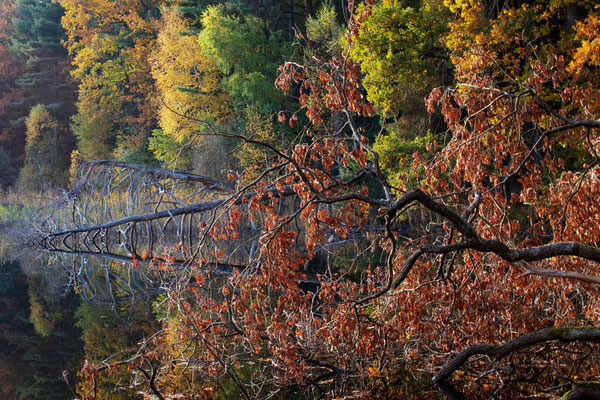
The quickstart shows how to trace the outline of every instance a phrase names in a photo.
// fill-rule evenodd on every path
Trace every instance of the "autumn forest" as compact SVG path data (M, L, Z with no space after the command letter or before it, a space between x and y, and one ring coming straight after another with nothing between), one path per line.
M600 4L589 0L0 0L0 395L1 399L248 399L600 399Z

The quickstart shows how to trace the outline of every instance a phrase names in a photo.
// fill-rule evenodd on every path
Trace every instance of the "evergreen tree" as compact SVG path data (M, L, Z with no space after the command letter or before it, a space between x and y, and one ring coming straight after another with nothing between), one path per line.
M12 18L15 31L12 48L13 52L26 63L26 70L17 81L17 85L25 91L26 95L20 101L18 105L27 109L36 104L44 104L58 121L65 123L72 113L74 93L73 88L66 79L65 68L68 64L67 53L60 42L65 38L64 31L60 23L64 12L62 6L51 0L16 0L17 16Z
M14 127L9 121L19 118L21 110L11 106L12 102L21 97L22 93L15 83L15 79L21 75L24 67L23 63L16 59L10 49L14 31L12 23L12 17L15 11L15 5L13 0L0 1L0 148L0 186L4 187L13 183L16 172L14 166L21 165L24 159L24 127Z
M32 171L37 169L40 178L39 189L43 189L42 179L50 178L54 183L61 184L65 183L65 173L68 169L69 155L75 145L71 132L59 128L66 125L72 113L74 94L73 88L67 80L65 70L68 63L67 53L60 42L66 37L60 23L63 12L62 6L50 0L16 0L17 15L12 18L15 32L12 45L12 52L26 64L25 70L15 83L23 90L23 97L13 105L22 110L28 110L36 104L43 105L49 125L42 129L50 128L51 132L46 131L38 138L34 138L31 132L32 126L28 125L25 165L20 177L27 177L25 186L32 188L29 179ZM41 116L42 109L37 106L31 108L31 115ZM22 115L14 123L19 125L30 117ZM34 143L43 137L43 142Z

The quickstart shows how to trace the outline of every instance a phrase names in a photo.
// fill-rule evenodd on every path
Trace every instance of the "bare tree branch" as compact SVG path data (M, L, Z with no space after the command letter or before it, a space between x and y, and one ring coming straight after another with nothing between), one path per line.
M600 276L590 275L580 273L572 271L553 270L549 269L539 268L533 266L529 264L524 261L520 261L515 264L521 266L526 271L524 275L535 275L547 277L555 277L571 279L594 284L600 284Z

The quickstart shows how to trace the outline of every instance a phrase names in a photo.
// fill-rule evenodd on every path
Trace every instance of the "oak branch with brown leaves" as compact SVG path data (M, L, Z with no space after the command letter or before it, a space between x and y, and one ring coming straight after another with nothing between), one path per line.
M104 204L123 202L121 215L51 232L43 242L53 248L97 245L96 237L118 237L133 258L148 260L143 268L160 270L159 287L165 288L163 330L142 345L126 363L139 366L138 386L148 385L158 398L218 393L249 398L275 398L298 392L314 397L389 398L431 393L424 382L454 379L469 393L514 397L526 392L554 396L577 379L591 380L600 373L599 286L600 244L600 102L597 41L598 17L592 12L576 24L571 45L519 40L506 44L514 24L522 23L527 8L501 14L482 35L467 35L478 9L463 4L450 28L457 34L446 45L453 51L454 85L434 88L426 100L430 113L442 116L445 128L435 133L429 151L415 154L404 180L389 175L374 144L379 138L365 136L365 121L377 112L365 96L360 68L341 51L327 60L313 59L312 65L289 62L281 67L277 87L298 98L299 110L281 112L278 117L297 130L298 136L281 146L218 130L207 121L196 119L207 135L225 136L272 153L274 162L252 178L232 175L229 184L175 172L139 171L127 177L111 172L111 179L86 179L76 190L88 187L82 196L74 195L76 208L100 193ZM89 377L109 369L110 360L86 368ZM349 33L355 36L371 5L365 5ZM177 235L179 246L165 251L164 237ZM221 189L194 191L194 183ZM137 171L131 166L114 164L110 167ZM133 233L147 232L142 244ZM141 175L153 177L140 186Z

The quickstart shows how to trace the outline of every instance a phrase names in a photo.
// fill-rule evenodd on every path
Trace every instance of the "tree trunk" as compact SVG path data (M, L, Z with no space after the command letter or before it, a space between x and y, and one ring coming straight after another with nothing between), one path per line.
M314 11L313 7L312 0L304 0L304 4L305 12L307 17L314 17Z

